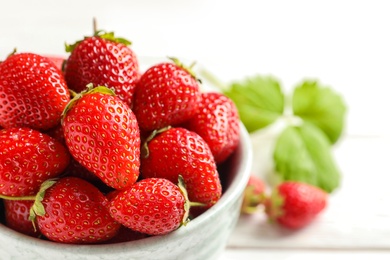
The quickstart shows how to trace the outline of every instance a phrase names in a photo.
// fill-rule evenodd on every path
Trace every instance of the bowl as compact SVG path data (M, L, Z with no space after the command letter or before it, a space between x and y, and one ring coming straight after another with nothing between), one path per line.
M88 245L73 245L57 243L33 238L14 231L0 224L0 245L1 259L5 260L9 259L50 260L55 259L84 260L113 259L117 260L122 259L157 259L217 259L226 246L229 237L237 223L240 213L243 191L249 178L252 160L252 151L249 136L244 127L241 125L239 146L232 156L221 166L224 176L223 180L224 192L220 200L212 207L186 225L167 235L150 237L139 240L114 244Z
M252 164L252 149L249 135L241 122L240 127L240 142L238 147L228 160L219 166L223 188L223 194L220 200L212 207L191 221L186 225L166 235L150 237L134 241L111 244L85 245L62 244L30 237L17 232L0 223L0 251L2 260L15 259L43 260L62 259L76 260L121 259L140 259L144 260L153 259L217 259L226 247L228 240L238 221L244 191L250 175Z

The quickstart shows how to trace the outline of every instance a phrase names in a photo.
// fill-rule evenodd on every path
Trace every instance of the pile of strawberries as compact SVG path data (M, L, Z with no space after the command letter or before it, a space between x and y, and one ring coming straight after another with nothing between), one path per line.
M232 101L219 92L203 92L200 88L201 83L190 69L173 58L152 66L144 72L140 72L138 59L125 39L115 37L113 33L99 31L66 48L70 53L66 60L32 53L13 53L0 63L0 197L3 211L2 222L9 227L25 234L63 243L111 243L136 239L148 236L168 234L214 205L222 195L222 173L218 171L218 166L226 161L235 150L239 141L239 120L237 110Z

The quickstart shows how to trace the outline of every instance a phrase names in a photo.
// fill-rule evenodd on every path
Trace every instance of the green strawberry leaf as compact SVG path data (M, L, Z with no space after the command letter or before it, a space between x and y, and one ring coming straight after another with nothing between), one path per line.
M300 181L317 186L330 193L338 187L340 182L340 173L332 156L331 151L331 144L325 134L315 125L308 123L304 123L299 126L289 126L285 128L277 139L273 156L276 173L280 176L282 180L291 180Z
M249 78L241 82L234 82L227 88L223 90L224 94L234 101L237 107L241 121L242 121L246 128L250 133L263 128L275 122L284 112L284 102L285 104L284 96L279 81L270 76L265 77L257 75Z
M333 145L339 138L343 131L346 111L346 106L341 96L334 92L331 88L321 86L317 81L305 81L295 88L292 99L292 107L294 115L301 117L302 119L319 127L327 136Z

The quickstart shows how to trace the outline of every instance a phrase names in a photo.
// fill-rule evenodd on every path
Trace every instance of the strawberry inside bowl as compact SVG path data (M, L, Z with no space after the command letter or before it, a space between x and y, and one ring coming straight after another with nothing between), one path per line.
M55 194L56 187L60 187L59 180L47 189L43 196L43 206L47 208L45 214L40 215L37 210L37 228L43 232L40 237L23 234L8 226L5 214L5 198L1 200L0 250L4 259L165 259L183 258L188 259L216 259L224 249L239 217L243 193L249 178L252 164L252 150L249 135L241 122L237 121L235 127L236 134L227 135L232 143L224 146L213 139L207 132L207 128L196 123L209 117L208 105L212 103L224 113L230 110L231 104L218 94L212 97L202 93L218 93L210 87L203 85L200 95L196 96L190 86L186 86L186 90L174 92L176 99L181 99L184 104L180 113L168 110L159 111L160 115L173 114L168 118L170 127L164 130L166 123L145 113L158 104L145 104L144 100L138 103L125 102L118 104L111 94L91 93L88 100L81 97L69 107L65 108L66 113L61 125L63 137L55 139L69 149L67 160L81 166L88 177L78 184L82 200L95 193L94 187L89 193L89 184L93 184L104 196L101 203L95 207L104 210L98 216L111 215L113 219L106 226L101 242L88 242L87 238L80 239L78 243L73 240L63 241L62 235L55 235L56 229L50 226L60 225L44 218L50 213L49 206L53 208L58 207L59 199L65 192L65 187L74 181L74 176L56 175L64 186ZM143 219L147 219L149 215L143 215L144 208L130 216L126 215L131 206L146 200L147 194L141 193L148 188L136 189L135 184L143 181L147 185L153 185L159 181L146 182L150 179L163 178L176 185L179 174L184 180L184 192L170 189L169 193L179 194L184 203L170 204L169 208L184 209L193 202L199 203L187 209L189 216L179 213L177 223L155 230L144 228ZM94 157L97 150L102 163L108 158L115 158L116 168L126 168L126 161L121 161L113 151L118 151L118 154L127 154L126 158L133 158L128 171L129 175L122 179L118 176L111 176L103 171L105 167L103 163L97 168L85 158ZM121 111L121 117L111 114L101 113L101 117L112 115L113 124L100 121L101 129L113 127L111 131L103 132L95 128L88 136L84 127L77 133L77 127L81 122L97 120L99 114L90 117L86 112L79 116L78 111L90 111L99 108L110 110ZM145 96L145 100L156 94L155 87L149 93L146 89L155 83L142 78L146 71L158 64L171 64L166 58L139 58L140 74L140 81L143 81L145 91L135 92L133 98ZM105 136L114 134L116 127L115 121L120 122L119 127L138 129L140 132L120 132L101 147L94 147L95 143L106 141ZM86 204L74 204L72 214L77 218L77 206L81 215L85 208L94 207L89 200ZM165 65L160 68L155 68L150 74L163 71L176 70L173 65ZM153 219L153 223L160 220L165 223L164 215L165 209L159 208L159 218ZM196 120L190 108L194 103L197 107L198 115ZM110 143L119 141L122 145L114 148L106 149ZM98 100L111 105L107 107L92 103ZM185 82L195 82L186 75L181 75ZM203 98L205 104L201 110L197 103ZM125 149L127 142L131 143L134 149ZM139 195L146 195L137 201L132 199ZM92 139L93 132L100 134L98 138ZM206 174L209 184L200 178ZM163 88L157 96L161 96L167 91ZM177 211L167 213L172 219ZM167 106L178 107L167 100ZM68 233L72 233L70 224L66 228ZM134 216L142 219L137 222L132 220ZM199 191L199 186L205 191L205 195ZM123 237L111 235L124 233ZM2 131L6 132L9 127L6 125ZM175 172L175 168L180 166L180 171ZM53 201L48 199L49 195L54 197ZM159 85L171 84L164 81ZM181 156L169 157L175 153ZM121 232L131 228L131 232ZM187 150L186 155L179 152ZM131 122L137 122L138 128ZM102 156L106 153L110 154L106 157ZM45 128L44 133L50 134ZM95 168L101 169L95 172ZM91 235L85 237L96 237Z

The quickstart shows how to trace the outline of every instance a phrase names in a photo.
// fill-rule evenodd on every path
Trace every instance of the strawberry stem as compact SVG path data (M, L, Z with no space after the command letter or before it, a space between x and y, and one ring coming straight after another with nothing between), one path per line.
M97 32L97 21L95 17L93 17L93 34L94 36Z
M70 89L69 90L70 94L73 99L77 94L78 93Z
M193 67L194 67L196 63L195 61L189 66L185 66L178 58L174 57L168 57L170 60L174 62L174 64L188 72L192 77L200 83L202 83L202 82L198 77L197 79L195 72L194 74Z
M17 52L17 48L14 48L12 52L6 56L8 57L7 58L13 55Z
M204 207L207 205L204 203L198 202L194 202L190 201L189 203L190 207Z

